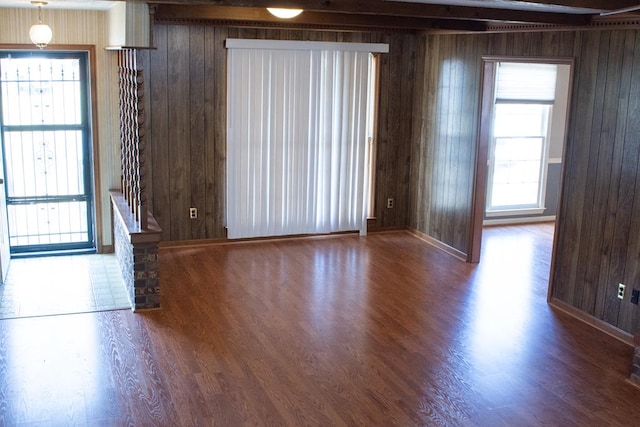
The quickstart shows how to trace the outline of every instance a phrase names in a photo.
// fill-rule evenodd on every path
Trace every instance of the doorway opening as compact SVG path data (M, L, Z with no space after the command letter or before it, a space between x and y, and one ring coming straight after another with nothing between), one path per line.
M571 83L573 59L509 58L483 58L484 64L480 137L476 167L471 242L468 262L479 262L480 258L483 226L554 221L560 205L561 183L564 147Z
M9 247L12 256L45 255L60 253L96 252L94 210L92 182L92 155L88 52L76 51L62 52L0 51L0 131L2 161L4 168L4 189L6 193L1 208L7 213Z
M94 193L94 139L92 133L95 118L91 108L96 85L90 70L95 69L93 48L75 50L61 51L0 50L0 264L2 275L0 279L0 319L131 308L127 293L114 254L97 254L96 223L97 214Z

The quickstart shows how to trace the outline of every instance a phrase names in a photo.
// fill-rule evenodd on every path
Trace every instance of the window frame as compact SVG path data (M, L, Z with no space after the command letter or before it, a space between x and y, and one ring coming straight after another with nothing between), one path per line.
M546 96L539 96L544 94L545 86L537 86L544 92L531 92L531 98L526 97L526 91L516 91L517 96L500 97L500 65L505 64L520 66L525 64L536 65L552 65L558 67L562 61L548 61L535 58L503 58L492 61L494 69L492 87L492 102L490 119L491 123L488 139L487 156L486 185L483 203L483 216L488 217L497 217L535 215L542 215L546 209L545 202L549 156L549 147L552 127L553 107L556 101L557 88ZM538 181L538 191L537 204L520 204L492 206L491 201L493 194L493 182L495 167L495 154L496 146L495 123L497 115L497 106L505 104L520 105L546 105L550 106L544 119L546 127L543 138L540 166L540 177ZM558 72L556 68L554 79L554 88L557 84L558 78ZM504 81L508 84L512 80L508 78ZM532 79L539 82L540 80Z
M523 135L495 136L495 130L492 130L490 142L487 178L486 202L485 213L486 217L512 215L533 215L542 214L546 208L544 205L547 181L549 144L554 102L550 101L520 100L496 100L493 112L493 119L494 125L497 115L497 110L496 105L544 105L549 107L543 119L545 128L544 135ZM491 202L493 194L493 183L495 168L495 159L496 141L501 138L542 138L541 157L538 184L537 199L536 203L530 204L497 205L494 207Z

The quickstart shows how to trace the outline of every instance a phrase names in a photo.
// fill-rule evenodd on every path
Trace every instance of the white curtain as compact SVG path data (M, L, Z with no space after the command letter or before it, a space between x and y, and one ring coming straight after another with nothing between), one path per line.
M234 48L228 39L228 128L227 151L227 217L228 237L233 238L322 233L356 230L366 230L367 186L367 144L371 127L369 105L370 52L329 49L323 44L319 44L320 49L296 48L276 43L277 48Z

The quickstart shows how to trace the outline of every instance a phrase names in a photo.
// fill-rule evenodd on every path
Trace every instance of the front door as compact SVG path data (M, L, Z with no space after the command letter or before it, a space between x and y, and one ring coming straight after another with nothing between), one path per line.
M2 153L4 158L6 203L10 249L12 254L29 254L56 251L96 250L93 227L93 201L91 179L91 150L90 119L88 99L88 69L86 52L10 52L0 52L0 68Z
M8 229L8 225L6 203L6 194L4 182L4 178L3 163L0 156L0 273L1 274L0 283L4 283L8 272L10 260L10 250ZM2 154L0 149L0 155Z

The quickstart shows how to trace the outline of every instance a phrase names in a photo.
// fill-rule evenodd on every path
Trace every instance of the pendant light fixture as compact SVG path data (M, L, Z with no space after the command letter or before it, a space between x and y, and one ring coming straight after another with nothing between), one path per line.
M33 5L38 7L38 24L31 26L29 33L30 38L33 43L42 50L51 41L52 37L52 32L51 28L47 25L42 23L42 7L49 3L45 1L30 1Z
M290 19L295 17L301 14L304 10L300 9L276 8L267 8L268 11L273 15L279 18L284 19Z

